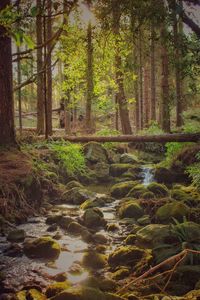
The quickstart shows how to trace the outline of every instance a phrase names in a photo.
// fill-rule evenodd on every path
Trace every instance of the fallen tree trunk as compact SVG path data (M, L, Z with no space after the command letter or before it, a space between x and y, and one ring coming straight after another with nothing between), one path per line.
M65 136L61 137L57 136L51 138L55 141L56 141L60 139L63 139L67 141L84 143L93 141L96 142L103 142L101 143L108 142L131 142L135 143L142 142L155 142L159 143L176 142L196 142L200 141L200 133L196 134L173 134L153 135L146 136L134 135L110 136L83 136L77 137L79 136Z

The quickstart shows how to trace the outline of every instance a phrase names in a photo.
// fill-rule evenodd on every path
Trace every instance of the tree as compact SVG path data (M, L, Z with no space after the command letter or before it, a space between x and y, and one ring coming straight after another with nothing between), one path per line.
M17 142L15 140L14 119L14 115L13 94L13 89L12 66L11 40L5 27L0 24L0 145L13 145ZM11 4L9 0L0 0L0 11L4 10Z

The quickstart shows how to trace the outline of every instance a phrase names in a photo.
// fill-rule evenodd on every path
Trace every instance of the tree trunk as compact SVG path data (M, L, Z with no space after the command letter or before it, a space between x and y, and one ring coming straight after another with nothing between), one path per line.
M47 116L46 125L46 129L47 135L52 135L52 74L51 65L52 61L51 56L51 51L52 43L48 43L47 48L47 55L48 59L47 66L47 88L46 111ZM48 10L48 15L49 17L47 19L47 40L50 40L52 36L52 20L51 16L52 10L52 0L48 0L47 2Z
M140 28L139 35L139 107L140 125L140 130L144 129L143 128L143 109L144 105L143 101L143 63L142 46L142 35L141 30Z
M161 32L162 43L161 48L161 57L162 67L161 84L162 90L161 109L161 125L164 132L170 132L170 118L169 99L169 78L168 59L168 54L166 44L166 30L165 25L162 25Z
M93 53L92 34L92 28L91 23L89 23L87 31L87 90L86 109L86 128L87 132L91 132L92 128L92 102L94 94L93 75Z
M116 82L118 89L117 93L116 94L116 103L118 103L120 119L121 121L122 132L125 134L131 134L132 132L129 116L128 105L125 94L124 87L123 78L124 80L124 75L122 71L122 61L120 53L119 39L120 21L121 16L120 9L120 4L118 0L112 0L113 25L113 32L115 36L115 52L116 50L115 56Z
M14 117L14 111L13 90L12 66L11 40L7 34L6 29L2 26L0 26L0 145L15 145ZM7 5L11 5L10 0L0 0L0 11L4 9Z
M149 124L149 107L150 109L149 102L149 73L148 66L145 66L144 71L144 127L147 128Z
M44 132L44 74L39 72L42 70L43 66L43 54L42 47L41 47L37 49L37 73L38 71L37 80L37 130L38 134L43 134ZM36 20L36 24L37 44L39 45L43 43L43 36L42 31L43 33L42 10L41 12L42 6L42 2L41 0L37 0L37 4L38 14Z
M176 125L177 127L181 127L183 124L183 119L182 115L183 111L183 103L182 84L181 63L181 49L180 36L178 26L178 21L177 16L175 11L174 10L173 17L173 24L174 44L174 51L175 71L176 91ZM175 0L173 4L175 8L176 7L176 3Z
M151 115L151 119L152 121L156 121L156 72L155 55L155 30L153 22L152 21L151 28L151 47L150 52L151 50L151 110L150 108Z

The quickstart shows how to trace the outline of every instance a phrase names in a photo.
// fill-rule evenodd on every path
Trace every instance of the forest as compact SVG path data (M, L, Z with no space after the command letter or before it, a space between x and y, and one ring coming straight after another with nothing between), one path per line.
M0 0L0 300L200 300L200 0Z

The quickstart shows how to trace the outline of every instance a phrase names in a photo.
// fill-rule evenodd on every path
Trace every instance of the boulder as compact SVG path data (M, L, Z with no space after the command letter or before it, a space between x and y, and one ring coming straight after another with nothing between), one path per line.
M50 237L43 237L28 241L24 244L24 252L28 257L33 258L40 258L49 260L53 260L57 258L58 258L61 248L60 250L60 245L54 240Z
M10 231L7 237L7 240L10 242L15 243L19 242L23 242L26 237L26 232L22 229L16 229L11 231Z
M69 224L75 221L74 220L74 219L68 216L62 216L59 221L58 223L61 228L66 230L67 229L68 229Z
M97 269L101 269L105 267L107 263L107 256L103 254L99 253L98 253L95 251L89 251L84 254L82 261L82 263L85 268L94 270Z
M57 282L53 283L47 287L45 294L46 294L47 298L50 298L56 295L69 288L70 287L70 283L67 281L63 281L65 282Z
M105 206L105 200L101 198L96 198L93 200L87 200L79 207L84 210L85 210L89 208L97 207L101 207Z
M144 199L150 200L151 199L155 199L156 198L154 193L150 191L146 191L148 192L143 193L141 197Z
M137 156L133 154L125 153L121 155L120 158L120 163L127 164L135 164L139 163L139 160Z
M71 222L68 226L67 231L72 235L78 236L81 235L84 230L86 230L86 228L77 222L73 221L75 222Z
M186 217L188 216L190 212L190 208L182 202L174 201L170 203L167 203L159 208L158 209L156 212L156 216L157 220L163 223L169 223L171 220L172 222L174 217L176 219L179 221L183 221L184 217Z
M109 158L107 150L104 148L102 144L94 142L90 142L86 144L85 143L84 149L84 153L85 157L89 163L94 164L99 163L97 162L109 163Z
M132 165L130 164L111 164L110 167L110 175L114 177L118 177L122 175L122 174L126 172L131 168L132 168Z
M97 228L96 227L104 226L106 223L103 214L100 209L96 208L88 208L90 209L86 209L83 215L83 222L85 226L89 228L93 227Z
M107 244L108 242L108 238L104 235L101 233L96 233L93 237L95 242L98 244Z
M116 280L120 280L124 279L130 275L130 269L127 267L123 267L119 269L113 273L112 274L112 279Z
M56 214L48 216L46 220L46 224L50 225L57 224L59 223L62 217L62 215L60 214Z
M136 240L136 235L134 234L130 234L126 237L125 241L125 244L128 245L134 245Z
M137 185L133 187L127 195L127 197L138 198L142 198L142 195L148 191L146 187L142 184L137 184Z
M136 181L127 181L119 183L118 183L112 186L111 189L111 196L116 198L119 199L125 197L132 188L138 184L138 182Z
M102 183L106 183L110 181L111 179L109 170L110 168L109 164L103 162L99 162L95 165L94 170L96 177L97 181Z
M169 195L169 191L167 187L163 184L159 184L159 183L154 182L150 184L147 187L147 188L150 192L154 193L155 196L158 197L162 198L163 196L163 198L168 196Z
M76 205L80 205L85 201L87 200L95 197L95 193L93 193L84 188L75 187L70 190L65 192L62 196L62 202Z
M45 295L43 294L38 290L33 288L34 289L27 290L23 290L21 291L16 294L16 299L15 297L7 298L11 300L13 299L22 300L30 299L31 300L45 300L47 299Z
M118 212L119 217L122 218L133 218L137 220L138 219L144 215L144 213L143 208L142 208L137 200L123 199L122 203L120 205Z
M75 180L73 180L69 182L66 184L66 189L70 190L71 189L75 187L83 188L83 185L79 182Z

